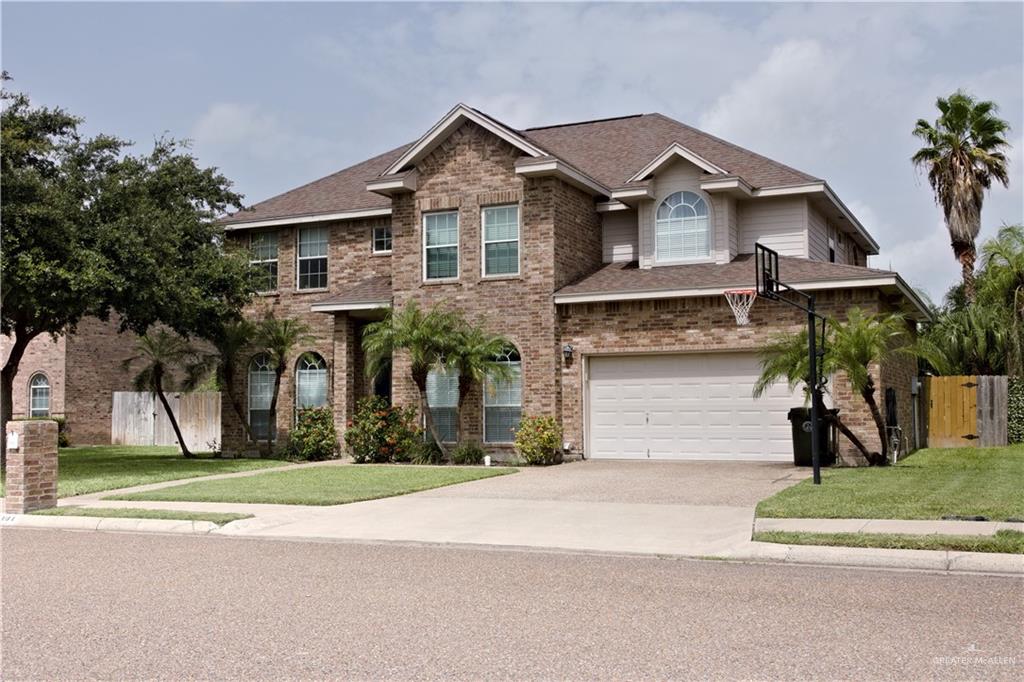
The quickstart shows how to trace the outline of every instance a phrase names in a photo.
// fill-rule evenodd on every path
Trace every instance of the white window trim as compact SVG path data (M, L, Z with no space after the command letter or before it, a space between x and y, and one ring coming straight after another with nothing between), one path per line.
M257 265L262 265L268 263L275 263L279 266L275 278L275 285L273 289L263 290L256 292L260 294L272 293L278 291L280 287L280 232L276 229L270 230L261 230L249 233L249 237L250 257L249 262L250 266ZM252 251L253 241L256 235L274 234L277 245L277 254L275 258L258 260L252 257Z
M522 269L522 215L521 204L517 203L500 204L484 206L480 208L480 230L481 238L480 263L482 279L496 279L511 278L520 276ZM517 236L515 240L506 239L487 241L486 236L486 226L484 220L486 209L508 208L513 206L517 208ZM486 270L486 245L494 243L508 243L513 241L517 242L517 268L515 272L487 275Z
M653 222L651 226L651 234L653 257L653 262L657 265L671 265L709 263L715 262L715 223L712 203L709 197L704 192L689 188L675 189L667 192L656 201L651 211ZM658 257L657 238L658 223L657 212L666 199L674 194L686 192L694 194L702 199L707 207L708 233L708 255L695 258L663 259Z
M325 396L325 403L317 408L321 408L330 406L330 398L331 386L329 370L325 359L318 353L310 351L308 355L315 356L323 365L323 370L306 370L301 368L304 357L300 355L295 367L295 384L294 424L298 423L299 412L303 409L299 404L300 393L299 389L300 383L300 374L304 372L323 372L326 387ZM308 409L318 409L316 408L305 408Z
M424 282L436 283L455 282L459 280L461 273L461 223L459 211L455 209L426 212L422 214L421 222L422 230L422 246L421 250L422 270L422 278ZM429 215L456 214L456 241L454 245L456 249L456 273L455 277L433 278L427 278L427 219ZM449 248L451 244L438 245L429 248Z
M519 407L522 419L522 388L520 388L520 401L518 405L510 405L502 404L488 405L487 400L487 386L488 380L484 380L482 389L483 393L481 399L483 417L482 422L483 429L482 434L482 439L485 444L498 445L507 445L514 444L514 438L507 440L492 441L487 439L487 407ZM522 387L522 379L523 365L522 356L517 349L516 353L519 357L518 363L519 369L520 387Z
M376 255L382 255L391 254L393 250L393 233L390 225L386 226L382 225L371 228L371 252ZM377 235L376 237L377 230L384 230L385 228L389 233L389 238L392 242L392 249L377 249Z
M296 228L295 233L295 290L298 292L320 292L325 291L329 288L330 282L330 234L331 228L328 226L310 226ZM302 260L314 260L314 259L324 258L327 266L326 272L327 278L327 282L324 287L318 287L300 288L300 264ZM300 246L301 232L305 229L324 229L327 233L327 254L323 256L310 256L304 257L300 256Z
M440 409L455 409L455 420L461 420L461 415L456 396L456 404L453 406L430 406L429 395L428 394L427 403L427 410ZM422 427L425 431L427 428L426 414L421 415ZM450 445L457 444L457 441L451 440L442 440L441 443L445 445ZM426 433L428 437L433 438L432 434ZM445 373L449 373L449 369L444 369ZM457 376L457 381L461 380L461 376ZM458 432L460 426L458 423L456 429ZM438 370L430 370L433 372Z
M52 408L53 388L48 376L45 372L34 372L29 379L29 394L28 409L30 418L43 418L52 416ZM37 377L41 377L46 381L47 400L45 413L36 415L33 406L33 392L34 388L33 383Z
M246 368L246 413L251 432L253 423L252 416L252 366L258 356L265 355L261 353L251 357ZM276 440L276 425L268 422L268 439L272 442ZM247 440L251 443L260 443L267 442L266 440L252 439ZM266 364L269 368L269 359Z

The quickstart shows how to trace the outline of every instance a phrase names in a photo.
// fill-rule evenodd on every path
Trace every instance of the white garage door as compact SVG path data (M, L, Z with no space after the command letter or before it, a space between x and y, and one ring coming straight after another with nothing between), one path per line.
M589 359L588 456L595 458L785 460L792 458L791 434L787 414L789 408L802 404L802 395L792 395L784 382L769 389L767 394L756 400L751 395L753 385L760 372L758 357L752 353L709 353L697 354L597 357Z

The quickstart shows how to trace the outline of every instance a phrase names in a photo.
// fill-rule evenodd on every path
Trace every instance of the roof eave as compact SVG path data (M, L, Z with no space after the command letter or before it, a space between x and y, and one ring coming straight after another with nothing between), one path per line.
M227 231L234 231L301 224L350 220L366 218L391 216L392 211L390 207L358 209L329 213L309 214L226 223L222 223L223 229Z

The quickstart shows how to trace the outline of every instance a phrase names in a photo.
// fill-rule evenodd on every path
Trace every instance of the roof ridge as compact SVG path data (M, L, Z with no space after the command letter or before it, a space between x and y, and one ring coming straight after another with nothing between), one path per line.
M712 139L729 147L757 157L766 161L776 166L803 176L810 181L815 181L820 182L824 180L759 153L746 148L673 118L659 112L653 112L647 115L659 117L670 122L681 126L699 134Z
M638 113L632 114L580 121L530 127L522 129L520 132L525 132L555 128L568 127L583 125L641 117L649 114Z

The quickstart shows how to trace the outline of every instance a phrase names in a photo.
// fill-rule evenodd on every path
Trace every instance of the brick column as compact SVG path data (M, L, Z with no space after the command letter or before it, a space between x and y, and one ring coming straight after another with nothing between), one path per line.
M335 426L339 440L343 442L342 438L348 421L354 415L356 396L356 373L363 369L356 366L355 325L346 313L337 313L334 320L333 410Z
M58 424L49 420L25 420L7 422L7 460L5 513L23 514L34 510L55 507L57 502L58 450ZM12 447L13 435L17 440L17 449Z

